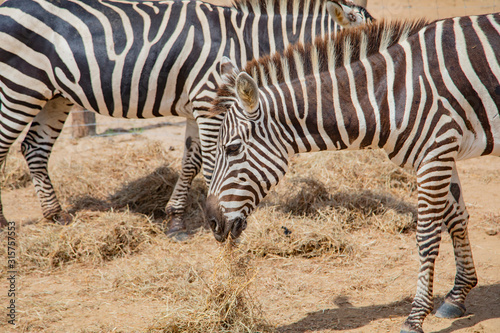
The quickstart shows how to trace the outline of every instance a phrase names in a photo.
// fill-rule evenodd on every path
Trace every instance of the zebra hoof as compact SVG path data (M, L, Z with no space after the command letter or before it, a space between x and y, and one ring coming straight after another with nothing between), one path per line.
M73 218L69 213L63 212L61 212L56 214L49 217L43 217L39 222L51 224L57 223L62 225L66 225L70 224L73 220Z
M165 233L169 238L175 241L180 242L186 241L189 237L189 235L186 230L183 223L182 219L178 218L172 218L172 219L169 224Z
M440 306L435 315L436 317L443 318L451 319L458 318L464 315L466 309L464 305L450 302L445 300L445 302Z
M167 235L168 237L173 240L177 242L183 242L188 240L189 238L189 234L185 231L180 231L168 234Z
M66 225L70 224L73 220L73 218L69 213L65 212L62 212L53 217L53 219L54 221L61 224L62 225Z

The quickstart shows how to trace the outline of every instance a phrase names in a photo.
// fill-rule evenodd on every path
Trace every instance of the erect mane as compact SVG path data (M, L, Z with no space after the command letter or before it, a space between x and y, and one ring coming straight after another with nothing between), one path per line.
M266 12L272 8L274 13L278 13L283 11L287 13L291 13L296 12L304 14L311 13L320 8L329 0L232 0L233 7L234 7L241 11L254 12ZM343 2L346 0L341 0L338 2Z
M250 61L243 70L249 74L257 83L259 87L273 85L303 77L311 74L325 72L331 69L336 68L348 63L352 63L382 51L406 39L428 25L428 21L421 19L417 20L393 21L382 20L355 28L341 30L328 36L318 37L311 43L305 45L299 44L289 46L282 54L278 53ZM213 102L212 113L216 114L225 112L228 105L234 101L235 95L234 86L238 73L234 72L230 75L226 75L225 82L219 89L216 97Z

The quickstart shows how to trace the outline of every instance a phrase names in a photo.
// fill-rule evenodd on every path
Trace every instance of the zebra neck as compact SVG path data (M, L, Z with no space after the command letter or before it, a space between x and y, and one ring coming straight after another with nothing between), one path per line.
M317 73L289 82L284 82L277 86L271 86L264 89L270 91L269 96L273 96L270 105L278 105L277 114L270 116L279 119L280 124L289 136L288 142L294 153L330 150L355 150L365 148L385 148L394 144L397 133L389 128L390 124L388 100L386 91L388 76L385 66L381 74L380 67L376 67L374 63L380 63L382 55L377 54L364 63L358 62L337 68L329 72ZM375 74L367 75L365 71L370 63ZM391 86L391 95L397 97L399 93L395 86ZM396 59L392 66L401 66ZM376 89L385 89L383 93ZM392 68L393 73L399 68Z

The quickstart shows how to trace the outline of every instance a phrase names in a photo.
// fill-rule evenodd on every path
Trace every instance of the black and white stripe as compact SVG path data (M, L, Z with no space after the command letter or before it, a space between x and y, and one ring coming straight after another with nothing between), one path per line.
M438 254L442 223L446 226L453 240L457 269L455 284L438 311L437 316L453 318L463 314L466 295L478 283L467 233L468 216L456 167L456 161L486 155L500 156L500 52L500 14L445 19L429 24L423 21L382 23L340 32L336 38L319 39L312 45L296 46L279 55L251 62L242 73L226 59L221 69L226 73L226 83L221 89L213 112L227 111L221 130L212 182L210 186L206 209L210 224L217 239L223 242L230 234L237 238L246 226L246 218L269 191L286 173L290 155L302 152L326 150L376 148L384 149L393 163L416 170L418 186L418 212L417 241L421 265L412 310L403 327L403 332L422 332L422 322L432 309L434 263Z
M309 40L315 35L337 30L328 13L329 9L341 5L325 0L298 0L293 2L278 0L236 0L232 7L217 6L199 1L170 1L56 0L8 0L0 8L0 164L4 160L10 146L26 126L33 121L29 132L22 144L23 152L28 162L45 217L51 219L62 212L47 173L47 164L51 149L61 130L72 105L76 104L104 115L123 118L147 118L173 115L187 117L186 144L182 172L166 210L176 216L182 215L191 181L201 168L202 154L205 161L205 176L209 180L214 159L213 155L220 117L207 119L206 114L220 78L214 69L223 55L231 56L241 65L255 57L281 50L290 43ZM363 9L348 6L342 1L344 7L358 14L351 23L358 24L370 17ZM5 218L0 213L0 222L5 223Z

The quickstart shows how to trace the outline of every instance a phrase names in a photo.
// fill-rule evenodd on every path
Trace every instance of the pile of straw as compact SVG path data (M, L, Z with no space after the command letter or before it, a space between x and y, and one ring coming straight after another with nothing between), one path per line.
M350 243L348 233L373 226L385 232L392 233L406 232L415 228L416 212L414 203L415 196L416 180L413 174L398 167L388 160L384 153L377 151L362 151L360 152L328 152L300 155L292 159L289 172L279 185L268 196L249 219L249 226L243 243L250 252L258 256L301 257L308 258L326 255L345 255L353 253L355 249Z
M127 212L119 213L115 212L97 213L86 212L76 216L74 222L67 226L50 223L41 223L23 226L18 233L18 262L20 271L25 272L36 270L50 270L70 263L81 262L96 264L139 252L146 244L150 244L161 231L147 217L131 214Z
M268 209L259 209L249 221L250 226L242 241L242 245L251 253L257 256L262 257L270 256L311 258L326 255L343 255L351 253L353 249L343 231L337 227L335 221L330 221L321 217L297 217L290 214Z
M323 218L341 222L340 228L347 231L362 228L371 224L383 216L390 217L389 224L394 216L395 227L391 229L388 225L380 226L382 230L393 232L403 232L414 228L416 217L415 197L416 183L416 178L413 173L402 169L390 162L382 151L360 151L358 152L332 152L303 155L293 160L290 172L279 187L270 196L267 202L267 206L273 206L285 213L300 217ZM380 223L374 223L377 227Z
M216 332L239 333L268 332L275 332L273 328L264 317L261 307L250 293L250 287L256 275L256 271L252 266L249 254L241 249L235 248L231 241L227 241L215 262L214 270L211 280L204 283L203 295L199 295L196 305L170 311L150 327L149 331L170 333L187 332L197 333Z
M147 140L141 145L124 147L124 149L118 149L111 143L103 143L99 158L79 159L77 163L65 161L55 164L52 171L55 187L61 201L66 202L69 211L73 213L84 210L108 211L112 209L120 211L128 210L132 212L146 215L155 220L161 220L166 217L164 209L172 193L178 177L181 160L177 155L165 150L160 142ZM200 175L194 181L188 195L188 203L185 213L188 231L192 231L204 225L202 206L206 196L206 187Z
M146 140L140 145L126 145L119 147L123 143L101 138L87 138L97 141L100 147L98 154L93 150L84 150L78 154L55 152L49 168L49 173L57 195L64 208L73 214L83 211L129 211L145 215L160 220L166 217L164 209L172 193L178 177L181 159L174 153L165 150L161 142ZM13 147L0 173L0 187L15 189L32 185L27 166L18 146ZM204 225L202 206L206 196L206 187L202 177L198 176L193 182L191 190L189 191L185 215L188 231L192 231Z

